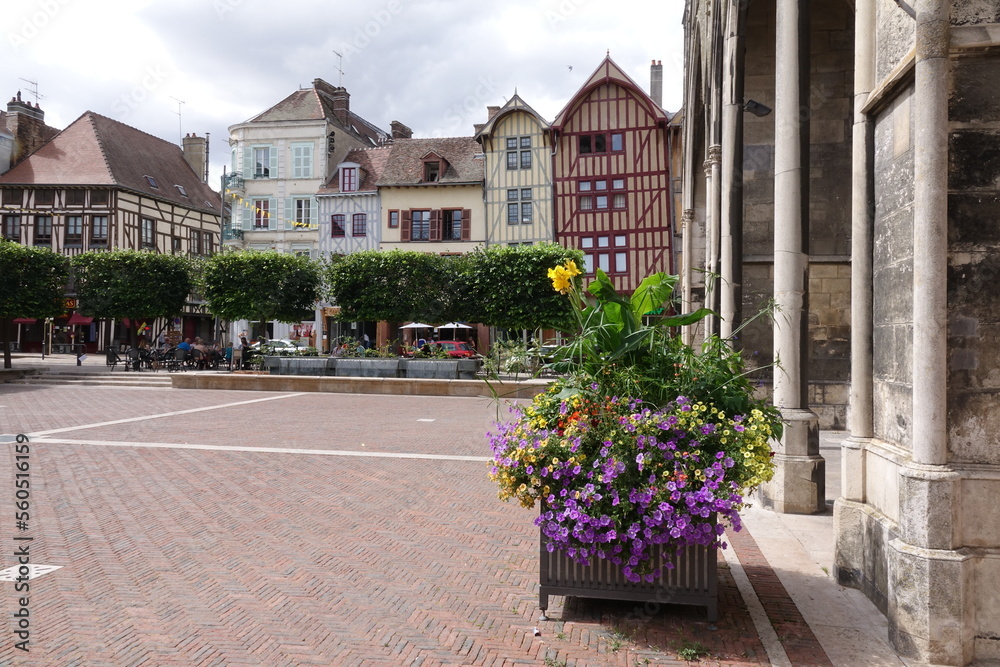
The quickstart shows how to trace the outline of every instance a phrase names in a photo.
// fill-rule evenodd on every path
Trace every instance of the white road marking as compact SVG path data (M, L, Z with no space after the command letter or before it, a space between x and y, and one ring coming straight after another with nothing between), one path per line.
M26 564L30 572L26 575L29 580L42 576L63 567L64 566L33 564ZM15 582L20 575L19 572L20 564L0 571L0 581Z
M207 406L144 416L96 423L35 432L26 434L30 437L34 438L47 435L120 424L137 422L154 419L194 413L262 402L302 396L307 394L304 392L286 394L211 406Z
M82 440L40 437L32 441L32 445L47 444L62 444L141 448L159 448L216 451L257 453L298 454L328 456L353 456L357 457L465 461L488 462L493 457L427 454L395 452L385 452L284 448L227 446L194 444L164 443Z

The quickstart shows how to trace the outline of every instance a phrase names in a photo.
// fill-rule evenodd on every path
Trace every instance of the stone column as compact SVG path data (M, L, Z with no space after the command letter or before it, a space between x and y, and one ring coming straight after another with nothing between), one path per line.
M774 443L776 471L773 480L760 489L763 506L785 513L815 513L825 511L825 462L819 454L818 419L808 407L806 369L808 257L808 114L803 111L808 109L809 35L808 1L804 0L776 0L776 27L774 253L774 295L778 308L774 321L774 352L778 365L774 370L774 401L786 422L782 439Z
M722 189L721 170L721 145L711 145L708 149L708 157L703 164L706 178L706 261L705 267L707 272L705 306L714 310L718 310L718 298L720 287L719 279L720 231ZM706 320L706 334L718 333L719 329L718 317L709 316Z
M693 276L693 226L695 218L695 209L687 208L683 210L681 219L682 231L682 266L681 270L682 292L682 312L692 312L694 309L692 284ZM693 336L692 327L681 327L682 341L686 344L691 345Z
M731 337L741 320L742 282L743 163L743 103L744 91L743 34L740 17L743 10L732 3L729 8L726 32L725 55L723 63L723 92L721 164L720 275L720 336L725 339Z
M914 299L913 322L913 460L918 463L941 465L947 462L947 297L948 101L949 86L948 29L949 19L948 2L925 2L919 4L916 20L914 175L914 235L913 280Z

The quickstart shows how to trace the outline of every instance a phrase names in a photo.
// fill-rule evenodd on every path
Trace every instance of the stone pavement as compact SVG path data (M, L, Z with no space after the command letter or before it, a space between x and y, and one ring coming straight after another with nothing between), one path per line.
M21 607L13 582L0 582L0 665L608 665L685 664L678 655L703 650L701 665L901 665L886 643L885 620L858 592L840 588L827 575L832 559L832 517L783 517L752 508L720 567L720 620L709 625L700 609L553 597L548 622L537 621L537 535L531 511L497 500L495 486L487 479L487 432L498 408L487 399L315 394L4 384L0 386L0 434L29 433L31 497L27 531L15 528L14 443L0 443L0 569L16 565L15 550L29 541L31 564L61 566L30 581L30 653L16 650L14 615ZM839 471L836 446L843 434L823 434L829 474ZM839 483L827 481L831 497Z

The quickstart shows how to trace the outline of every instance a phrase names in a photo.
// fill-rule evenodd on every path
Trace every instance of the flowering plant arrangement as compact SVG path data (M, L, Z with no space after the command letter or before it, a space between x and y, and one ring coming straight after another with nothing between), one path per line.
M619 297L601 271L589 290L598 303L590 306L578 293L576 265L570 262L549 272L554 288L571 296L579 316L582 331L554 365L567 373L527 406L512 406L513 420L499 423L490 437L493 454L491 478L498 483L500 499L516 498L524 507L542 506L536 521L550 551L559 550L578 563L589 564L593 558L610 560L631 581L653 581L662 574L653 566L652 545L662 545L669 550L694 545L725 547L722 537L727 523L738 531L746 494L773 476L769 438L781 436L781 423L777 410L753 396L753 386L744 372L740 355L716 339L708 339L699 354L672 335L668 328L698 321L707 311L644 322L644 314L669 303L675 280L661 274L648 278L629 301Z

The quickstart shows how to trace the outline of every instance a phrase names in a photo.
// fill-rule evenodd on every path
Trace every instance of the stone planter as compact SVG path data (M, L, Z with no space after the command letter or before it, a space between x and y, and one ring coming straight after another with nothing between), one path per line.
M648 583L632 583L625 578L619 567L607 560L593 558L589 566L579 565L560 551L548 552L542 536L540 550L539 577L539 606L542 620L547 620L548 595L557 595L633 601L659 604L678 604L706 607L708 622L716 622L718 617L717 570L718 551L715 547L693 546L665 556L661 545L654 545L653 559L654 567L663 567L668 560L674 563L674 569L664 569L660 580Z
M480 359L429 359L322 357L266 356L262 367L277 375L329 376L350 377L439 379L451 380L458 379L475 379L481 364Z
M374 377L393 378L400 377L400 360L396 358L338 358L333 360L334 375L352 377Z

